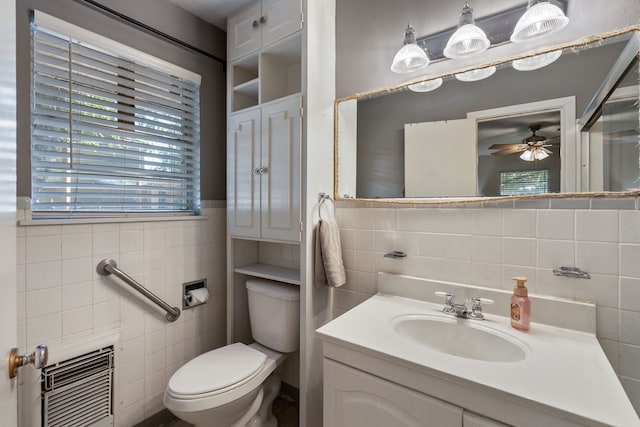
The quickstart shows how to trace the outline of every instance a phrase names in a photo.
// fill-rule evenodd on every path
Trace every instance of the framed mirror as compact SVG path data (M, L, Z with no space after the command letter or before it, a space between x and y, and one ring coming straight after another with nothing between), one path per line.
M336 100L336 197L340 199L407 200L423 202L462 201L500 197L562 196L583 192L638 192L640 173L638 139L638 32L631 30L619 34L605 35L596 42L579 41L464 70ZM563 53L548 65L529 71L515 69L512 62L540 53ZM462 81L454 75L477 71L497 67L494 74L480 81ZM424 92L409 90L412 84L422 82L428 84L441 78L444 82L435 90ZM616 177L622 159L627 160L623 178ZM605 114L600 124L595 116ZM577 127L575 117L582 117ZM605 127L606 138L599 129ZM632 166L629 158L636 158Z

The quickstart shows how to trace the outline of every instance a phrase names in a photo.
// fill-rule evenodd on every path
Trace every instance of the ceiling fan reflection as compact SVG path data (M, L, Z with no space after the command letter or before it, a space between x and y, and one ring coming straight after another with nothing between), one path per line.
M498 150L500 151L493 152L492 155L499 156L521 153L520 158L525 161L530 161L543 160L553 153L547 148L553 145L549 143L550 138L535 134L540 129L540 125L533 125L528 128L532 133L532 135L523 139L521 143L507 144L494 144L489 147L490 150Z

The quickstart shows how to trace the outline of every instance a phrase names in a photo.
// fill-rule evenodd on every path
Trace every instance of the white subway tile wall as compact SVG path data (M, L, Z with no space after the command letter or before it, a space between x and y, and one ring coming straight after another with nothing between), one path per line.
M379 207L364 203L338 203L336 215L340 228L348 284L335 290L335 315L341 314L377 292L375 274L380 271L506 289L513 288L511 276L527 276L530 292L597 303L597 336L637 411L640 412L640 243L640 211L635 201L635 209L624 210L606 209L606 199L595 209L549 209L550 203L544 200L537 205L532 203L515 204L523 209L502 208L498 206L475 208L471 205L461 207L406 205ZM592 274L590 280L554 276L552 270L561 266L577 267ZM405 251L408 257L400 259L384 258L383 254L393 250Z
M25 351L40 343L52 346L77 340L108 330L119 329L122 351L118 371L121 382L122 418L119 425L126 426L138 423L163 409L162 398L167 382L176 369L195 356L226 343L226 225L226 211L223 206L202 209L207 219L198 220L17 227L18 308L18 333L20 350ZM105 258L113 258L121 269L173 306L181 307L182 283L205 278L211 295L207 304L183 312L177 322L169 323L161 310L114 276L102 277L96 273L96 263ZM24 219L26 211L18 210L18 219Z

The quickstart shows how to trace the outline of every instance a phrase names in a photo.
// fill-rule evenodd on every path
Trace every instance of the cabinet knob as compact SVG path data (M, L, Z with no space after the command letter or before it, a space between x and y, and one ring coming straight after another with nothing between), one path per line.
M251 172L253 176L254 175L258 175L256 174L261 173L259 168L252 168Z
M259 169L259 173L262 174L266 174L268 171L268 167L262 167Z
M259 24L258 20L254 20L252 23L252 27L255 29L256 28L258 28ZM261 19L262 21L262 18Z
M259 22L262 24L266 23L266 21L267 21L265 16L261 16Z

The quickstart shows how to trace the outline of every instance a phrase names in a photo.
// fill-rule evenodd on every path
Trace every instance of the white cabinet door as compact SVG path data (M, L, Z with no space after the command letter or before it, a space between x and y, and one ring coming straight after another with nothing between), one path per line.
M254 3L237 14L228 18L227 29L227 40L228 60L232 61L261 47L293 33L302 27L301 0L262 0Z
M263 0L262 5L261 27L262 37L262 44L266 45L298 30L302 27L301 8L301 0Z
M228 52L228 60L231 61L246 54L258 49L261 45L261 30L260 26L261 8L261 3L257 2L235 15L228 18L227 28Z
M271 104L262 108L262 159L261 164L262 212L261 225L263 238L290 241L300 241L300 144L301 134L300 97L294 97L284 101Z
M227 179L228 231L230 235L249 237L260 237L260 176L259 172L260 164L260 145L261 113L259 109L249 111L230 116L228 120L227 165Z
M379 427L426 427L461 427L463 410L458 407L398 385L328 359L324 359L324 427L352 427L356 426Z
M405 197L440 197L451 196L464 197L477 195L477 150L475 121L471 119L454 120L405 124L404 130L405 166ZM451 174L452 170L460 171L455 174Z
M300 142L301 134L300 97L296 96L283 101L270 104L261 109L257 108L230 116L227 149L227 179L228 231L230 235L284 241L299 242L301 234L300 227Z
M499 422L476 414L465 411L463 415L463 427L508 427L508 425Z

